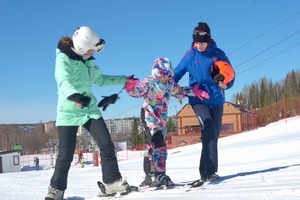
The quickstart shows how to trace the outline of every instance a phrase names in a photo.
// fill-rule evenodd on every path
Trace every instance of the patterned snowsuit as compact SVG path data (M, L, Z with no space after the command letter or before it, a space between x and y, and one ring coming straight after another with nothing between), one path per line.
M167 132L167 128L168 106L171 96L181 99L187 96L193 97L195 95L191 87L181 87L171 78L165 83L158 82L157 76L153 75L146 78L138 85L132 90L126 92L131 96L137 98L144 98L144 102L142 106L142 114L141 118L145 128L150 152L146 151L145 155L144 166L144 170L146 174L154 173L158 172L165 173L165 162L160 162L161 156L159 156L155 160L155 153L163 155L163 158L166 159L167 155L166 145L164 140L166 136ZM151 168L150 170L150 160L153 159L155 169ZM162 163L162 166L157 166L158 163ZM149 160L150 155L148 154L152 154L152 158Z

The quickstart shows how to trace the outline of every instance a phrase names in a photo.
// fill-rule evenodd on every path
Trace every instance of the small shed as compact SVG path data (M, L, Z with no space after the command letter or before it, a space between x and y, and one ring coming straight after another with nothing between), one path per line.
M21 172L20 159L20 151L16 150L11 150L7 151L0 151L0 173L18 172Z

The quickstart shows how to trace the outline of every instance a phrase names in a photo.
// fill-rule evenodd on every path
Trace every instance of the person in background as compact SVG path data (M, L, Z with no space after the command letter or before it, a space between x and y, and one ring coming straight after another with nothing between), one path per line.
M105 185L106 194L110 194L118 192L126 192L130 187L126 180L123 180L120 172L115 154L115 149L108 130L101 113L97 105L97 100L91 91L94 84L101 87L106 86L119 85L123 87L128 83L132 82L130 78L126 76L118 76L104 75L100 69L95 63L94 53L102 51L106 42L98 36L96 32L89 27L85 26L80 26L74 33L72 37L62 37L59 41L56 51L55 74L55 78L57 83L58 97L56 125L58 129L59 141L59 151L56 162L55 168L45 200L62 200L67 186L68 173L69 171L76 145L76 138L78 127L82 126L90 133L97 143L100 149L102 176L103 181Z
M52 153L50 156L50 163L51 167L54 167L54 155Z
M84 168L85 164L84 156L82 155L81 159L80 160L81 168Z
M34 158L34 162L36 170L39 171L39 158L37 156Z
M144 102L141 111L141 118L145 131L147 139L148 147L144 155L144 164L143 164L145 175L145 179L141 185L144 186L162 186L160 185L170 186L174 184L171 179L166 173L166 169L167 149L165 139L167 132L167 128L168 106L171 96L181 99L187 96L191 98L196 98L195 96L201 99L209 97L207 93L197 87L181 87L173 80L173 69L170 60L167 58L157 58L154 62L152 69L152 75L146 78L139 84L133 87L124 87L129 95L136 98L144 98Z
M214 66L217 61L224 61L230 64L229 59L223 51L217 47L216 42L211 37L211 32L207 23L203 22L199 22L197 27L194 28L192 36L193 40L192 47L185 54L176 68L174 74L174 80L178 83L186 73L189 73L189 86L193 87L196 86L200 89L207 91L210 97L209 99L189 98L189 103L192 107L199 121L201 129L202 150L199 168L201 178L199 182L214 181L220 177L215 173L218 171L218 149L217 145L222 125L223 107L225 100L225 91L233 86L234 82L234 78L226 82L222 79L218 79L217 77L223 77L219 73L215 73Z
M83 156L83 152L81 151L80 151L78 153L78 163L82 163L81 162Z

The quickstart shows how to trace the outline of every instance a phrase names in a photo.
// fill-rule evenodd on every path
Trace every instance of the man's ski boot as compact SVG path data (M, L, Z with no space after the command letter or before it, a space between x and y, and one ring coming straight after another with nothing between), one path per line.
M211 174L207 179L208 182L212 182L219 179L220 177L216 174Z
M45 200L63 200L64 192L65 191L61 191L50 186L48 188L48 192L46 198L45 196Z

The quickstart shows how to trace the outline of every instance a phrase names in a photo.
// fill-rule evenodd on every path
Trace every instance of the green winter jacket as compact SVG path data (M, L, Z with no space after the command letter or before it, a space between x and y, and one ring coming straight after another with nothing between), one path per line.
M113 76L103 75L101 71L94 63L94 59L90 59L83 61L80 59L71 59L75 56L69 56L64 53L60 49L56 49L55 78L57 82L58 94L58 100L57 111L56 126L77 126L85 124L89 119L99 119L102 115L97 105L98 103L97 99L92 93L92 85L95 84L99 86L119 85L124 86L127 78L126 76ZM71 95L75 93L83 94L92 98L88 107L80 108L75 106L75 102L67 99Z

